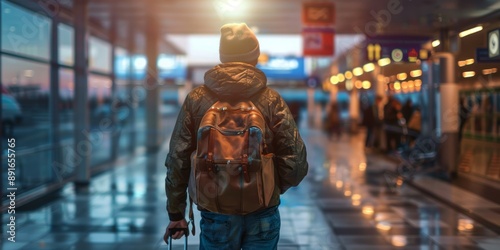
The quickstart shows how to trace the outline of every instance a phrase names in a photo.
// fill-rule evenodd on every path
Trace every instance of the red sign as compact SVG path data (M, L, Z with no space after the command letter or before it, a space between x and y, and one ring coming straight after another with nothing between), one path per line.
M334 29L304 29L302 33L303 41L303 56L334 56Z
M302 17L303 25L308 26L333 26L335 23L335 7L333 2L307 2L303 3L302 12Z

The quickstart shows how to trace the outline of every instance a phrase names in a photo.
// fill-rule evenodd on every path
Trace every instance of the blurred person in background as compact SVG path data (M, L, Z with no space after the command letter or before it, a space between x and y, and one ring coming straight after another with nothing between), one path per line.
M367 132L365 140L365 147L370 148L379 147L380 149L381 143L381 135L383 126L384 116L382 103L383 97L377 96L374 103L365 108L363 112L363 120L362 125L366 127Z
M461 142L463 134L463 130L466 123L471 114L471 111L467 104L466 105L467 101L464 97L461 97L459 101L460 108L459 112L459 143Z
M404 118L407 123L409 122L412 115L414 111L414 108L412 104L412 100L411 99L407 99L407 100L402 108L402 110L401 111Z
M400 122L401 119L404 119L401 110L402 109L401 104L398 100L391 96L388 102L384 108L384 117L386 136L386 150L388 154L398 149L401 144L401 140L403 135L402 132L402 128Z
M329 138L333 139L331 136L336 135L339 140L341 136L341 125L340 112L340 108L337 102L331 102L329 106L326 111L327 111L327 114L325 118L325 122L324 127L325 131L329 137Z

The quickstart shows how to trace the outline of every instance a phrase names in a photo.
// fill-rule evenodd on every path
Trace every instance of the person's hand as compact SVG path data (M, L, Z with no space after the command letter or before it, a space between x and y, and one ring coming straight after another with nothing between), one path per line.
M188 228L188 224L186 220L184 219L177 221L171 221L166 229L166 231L164 235L164 240L168 245L168 242L169 232L171 228ZM173 240L174 239L179 239L184 235L184 231L179 231L172 235ZM186 236L187 238L187 235Z

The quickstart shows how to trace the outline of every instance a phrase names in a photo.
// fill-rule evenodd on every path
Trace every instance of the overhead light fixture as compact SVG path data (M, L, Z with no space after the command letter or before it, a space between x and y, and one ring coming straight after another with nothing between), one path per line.
M389 65L391 62L390 58L383 58L379 60L378 61L379 66L383 67Z
M497 68L492 68L488 69L483 69L482 71L483 75L487 75L496 73L497 72Z
M407 89L408 88L408 84L407 81L403 81L401 84L401 88L403 89Z
M399 81L396 81L394 84L394 88L397 92L398 91L401 89L401 85Z
M432 41L431 45L433 46L431 47L436 47L440 45L440 40L436 40Z
M362 88L366 90L369 89L370 89L371 85L372 84L368 81L363 81L362 84Z
M406 80L407 76L407 74L405 73L401 73L397 74L397 79L401 81Z
M416 77L420 77L422 75L422 71L420 69L416 70L410 71L410 76L416 78Z
M421 87L422 83L423 82L419 79L418 79L414 81L415 87L418 87L416 88Z
M338 84L339 80L337 76L331 76L330 79L330 83L334 85Z
M473 62L475 62L473 58L472 58L465 60L466 65L470 65L475 63Z
M466 71L462 73L462 76L465 78L469 78L475 76L475 72L473 71Z
M348 80L352 79L353 75L351 71L346 71L345 74L345 78Z
M466 65L466 61L464 60L462 61L458 61L457 63L459 67L462 67Z
M409 80L411 81L408 81L408 88L412 89L412 87L413 89L415 85L413 80Z
M481 26L477 26L473 28L463 31L459 33L459 37L463 38L464 37L478 32L482 30L483 30L483 26L479 25Z
M375 69L375 65L372 63L368 63L363 66L363 70L366 72L370 72L374 70Z
M363 74L363 69L361 67L357 67L353 69L353 72L354 76L359 76Z
M363 85L362 86L362 81L358 80L356 80L355 83L355 88L357 89L361 89Z
M337 73L337 77L339 82L343 82L345 79L345 78L344 74L340 73L338 75Z

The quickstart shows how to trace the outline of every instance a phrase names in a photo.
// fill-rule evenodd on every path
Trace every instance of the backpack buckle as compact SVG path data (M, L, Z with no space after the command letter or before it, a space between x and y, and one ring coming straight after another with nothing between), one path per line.
M204 161L206 161L207 169L210 173L211 172L215 169L213 168L214 166L213 155L210 151L207 156L207 159Z

